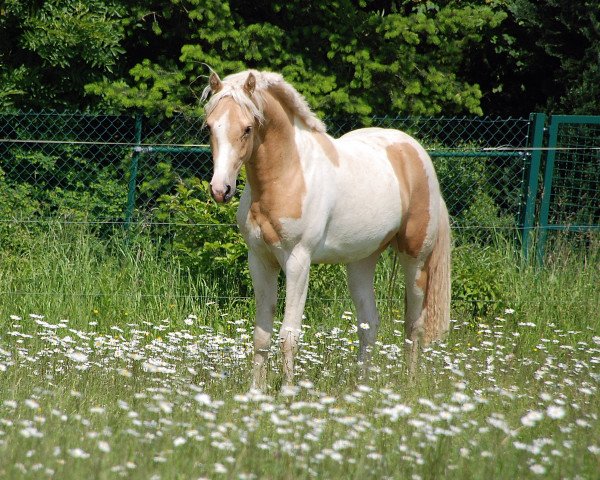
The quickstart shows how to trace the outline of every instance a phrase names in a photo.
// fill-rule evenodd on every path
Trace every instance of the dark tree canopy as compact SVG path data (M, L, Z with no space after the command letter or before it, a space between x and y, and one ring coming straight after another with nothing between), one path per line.
M165 114L199 111L198 96L206 82L207 64L223 75L248 67L279 71L303 93L318 112L332 116L493 114L520 115L539 109L569 113L599 113L600 51L598 2L591 0L430 0L334 0L330 2L286 0L243 2L239 0L144 0L133 2L126 0L6 0L0 8L0 108L70 108L121 111L130 107Z

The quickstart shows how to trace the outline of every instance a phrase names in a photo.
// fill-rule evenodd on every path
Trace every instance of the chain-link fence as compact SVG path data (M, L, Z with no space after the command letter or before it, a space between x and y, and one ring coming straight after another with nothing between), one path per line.
M206 133L202 128L203 118L180 116L159 119L137 115L97 115L79 113L23 112L0 115L0 223L37 223L49 220L98 224L169 224L174 205L174 199L183 195L181 186L195 179L208 179L212 168ZM373 117L367 125L402 129L422 142L433 158L456 230L481 238L489 237L493 231L515 232L535 228L534 213L540 209L549 216L545 223L580 222L589 225L600 224L598 198L598 124L564 125L553 145L556 184L551 201L549 195L541 205L537 193L537 176L543 173L540 162L544 139L540 140L542 121L534 125L533 118L405 118ZM337 136L366 124L345 118L327 120L330 134ZM209 227L189 218L182 226Z
M0 115L0 138L1 182L6 194L0 218L4 221L56 218L94 222L125 222L128 218L149 220L153 209L162 194L172 192L177 183L192 176L209 179L211 164L206 135L202 128L202 119L179 116L158 121L145 117L30 112ZM463 214L472 207L474 202L487 202L496 209L499 215L510 215L512 224L516 226L522 193L525 155L517 149L528 146L529 120L524 118L499 119L443 118L374 118L371 125L402 129L413 135L423 143L435 159L449 207L455 218L476 219ZM329 122L329 131L334 137L361 126L357 121ZM516 151L490 152L482 149L499 146L512 148Z

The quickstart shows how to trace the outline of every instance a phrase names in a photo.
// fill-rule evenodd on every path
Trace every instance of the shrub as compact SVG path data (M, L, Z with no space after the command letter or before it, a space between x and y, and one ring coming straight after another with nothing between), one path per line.
M504 283L504 267L505 257L497 248L490 246L477 246L469 243L465 243L453 249L452 300L456 310L467 313L475 318L490 315L502 309L505 305L504 292L508 291Z
M247 257L247 248L244 240L235 224L235 214L240 201L235 197L227 204L218 204L211 199L209 182L194 177L182 180L177 184L173 193L160 195L153 213L153 220L165 225L158 228L160 236L170 238L169 253L184 267L189 269L191 274L201 276L224 287L233 285L238 286L241 295L247 295L250 284Z

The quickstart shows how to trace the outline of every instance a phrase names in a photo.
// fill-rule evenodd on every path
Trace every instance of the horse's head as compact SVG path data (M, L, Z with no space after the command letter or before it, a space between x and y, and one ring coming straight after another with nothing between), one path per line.
M214 166L213 175L210 185L213 198L220 203L229 201L235 193L236 181L242 165L251 157L254 148L257 123L256 117L248 107L249 102L254 92L256 85L256 77L250 72L240 92L224 85L214 71L210 76L209 87L213 97L207 106L206 124L209 131Z

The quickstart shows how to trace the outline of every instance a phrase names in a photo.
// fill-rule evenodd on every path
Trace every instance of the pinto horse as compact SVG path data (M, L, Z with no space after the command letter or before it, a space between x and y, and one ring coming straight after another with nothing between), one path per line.
M211 192L216 202L228 202L235 193L237 176L244 164L247 180L237 213L237 223L249 247L248 260L256 301L252 387L261 390L266 387L266 370L277 300L277 277L282 268L285 274L285 309L279 339L283 355L283 370L286 383L292 385L303 311L307 294L310 264L315 263L346 263L350 293L356 308L358 325L366 323L369 328L359 328L359 361L367 362L380 323L373 286L376 263L382 251L390 246L396 250L405 274L405 325L407 365L413 373L420 347L443 337L450 325L450 230L448 213L430 157L417 141L405 133L394 129L366 128L353 131L335 139L328 135L324 123L313 114L304 98L279 74L249 70L220 79L214 71L204 92L206 118L214 164Z

